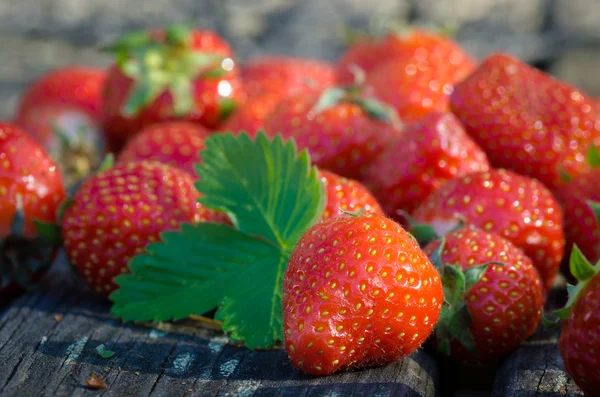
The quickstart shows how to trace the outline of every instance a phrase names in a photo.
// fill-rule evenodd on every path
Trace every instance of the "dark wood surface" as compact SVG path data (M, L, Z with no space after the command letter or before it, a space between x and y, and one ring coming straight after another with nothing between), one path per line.
M218 329L192 322L174 324L142 325L124 325L109 315L109 304L96 298L78 285L68 273L55 271L48 277L41 290L23 295L0 312L0 396L79 396L83 395L130 396L239 396L243 397L292 396L367 396L435 396L441 393L439 370L435 360L428 353L421 351L393 365L321 378L312 378L301 374L292 367L284 351L252 351L233 345ZM86 387L86 381L94 374L106 383L106 390L91 390ZM104 360L95 350L100 343L116 353L113 357Z

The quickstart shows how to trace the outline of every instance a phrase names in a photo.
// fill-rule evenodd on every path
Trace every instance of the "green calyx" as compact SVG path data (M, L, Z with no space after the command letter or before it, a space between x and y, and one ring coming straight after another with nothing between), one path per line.
M588 148L588 150L586 154L586 161L592 168L596 168L600 167L600 150L593 144L591 144Z
M106 49L116 54L116 63L123 73L135 82L122 109L122 114L126 117L134 117L147 105L151 103L164 92L168 92L172 95L174 116L184 116L192 111L194 102L193 83L196 78L218 78L229 72L223 65L225 59L222 55L199 51L192 47L191 38L191 31L188 27L181 25L173 25L163 29L164 37L158 37L147 31L130 33Z
M422 248L431 242L441 237L432 225L423 223L420 223L416 220L407 212L403 210L397 210L396 213L404 218L408 223L408 231L417 241ZM446 233L451 233L460 229L463 229L466 225L466 220L460 214L456 214L455 217L457 221L456 224Z
M591 264L578 247L577 245L574 245L571 252L570 259L570 270L572 274L578 282L577 285L568 285L568 292L569 296L566 304L564 308L552 312L552 316L550 319L543 315L542 320L543 324L548 327L556 324L561 320L567 319L572 308L582 292L588 284L600 271L600 260L594 265Z

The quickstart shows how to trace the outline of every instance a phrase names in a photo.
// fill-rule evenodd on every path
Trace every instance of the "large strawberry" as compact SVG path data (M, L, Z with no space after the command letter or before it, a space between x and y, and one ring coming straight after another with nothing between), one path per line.
M210 131L200 125L190 122L174 121L154 124L147 127L129 141L120 153L117 159L117 165L144 160L153 160L179 168L196 177L194 165L200 162L199 152L204 149L204 139L210 135Z
M229 132L236 134L242 132L248 133L251 137L255 137L256 133L261 130L264 130L265 122L271 113L282 99L279 95L268 93L250 97L243 107L239 109L233 114L228 119L219 129L220 131Z
M411 212L432 192L440 187L444 182L469 173L489 170L489 165L486 155L466 133L458 120L450 113L435 112L425 117L420 121L407 125L402 138L390 145L372 162L364 179L366 185L377 198L387 214L393 217L400 211Z
M226 118L245 98L231 49L227 43L214 32L202 30L189 30L181 26L170 26L161 30L140 32L127 35L111 48L117 53L117 62L110 70L103 95L104 128L112 150L118 150L132 136L145 126L161 121L182 120L197 122L213 128Z
M62 178L54 162L40 146L16 126L6 123L0 123L0 299L8 286L14 281L21 286L27 286L38 274L49 266L54 256L55 250L52 244L44 244L39 237L33 221L47 222L52 223L56 221L59 205L63 201L65 194Z
M142 252L148 243L158 241L160 233L166 230L177 229L182 222L200 222L221 219L221 214L208 210L197 202L199 194L194 187L195 179L186 172L170 166L151 161L142 161L128 164L99 172L86 180L77 192L70 206L66 209L62 223L62 236L67 257L79 274L92 289L101 294L106 296L118 287L113 278L128 271L127 265L130 258Z
M306 232L292 253L283 281L283 302L285 347L294 365L309 374L323 375L346 369L384 364L395 361L415 351L428 337L436 324L444 297L439 275L413 238L396 223L380 215L356 216L343 215L322 221Z
M483 363L496 360L517 348L524 341L535 332L540 319L543 306L542 287L539 276L528 257L519 249L502 237L476 229L458 229L426 246L425 250L439 270L442 277L446 302L435 331L435 341L440 351L460 361Z
M400 131L395 112L384 104L363 94L359 86L326 89L322 94L301 94L282 100L264 124L267 134L273 135L280 133L285 138L293 138L300 149L308 149L313 162L320 167L350 178L359 178L366 170L367 166L390 142L399 137Z
M597 127L597 112L593 100L581 91L525 64L512 56L504 54L492 54L480 65L475 72L456 87L451 97L451 108L464 125L468 132L486 152L494 167L511 169L521 174L537 178L552 190L562 185L561 172L574 176L587 170L585 154L592 143L600 137L600 133Z
M460 221L497 234L505 238L522 250L532 261L540 274L544 286L548 291L553 283L562 259L565 242L562 219L562 212L558 203L547 188L538 181L506 170L491 170L487 172L473 173L447 182L439 189L431 194L412 214L415 222L432 225L438 235L443 235L458 225Z
M333 85L335 80L334 69L331 64L319 60L281 56L266 56L251 60L242 66L241 73L244 86L249 96L253 97L268 94L275 95L280 98L305 92L319 92Z
M560 350L566 372L572 376L578 386L582 389L586 396L594 397L600 395L600 374L597 367L597 353L600 349L600 261L592 266L579 249L574 246L570 259L571 272L578 281L577 285L572 287L569 293L569 299L564 309L555 313L564 320L559 341Z
M360 39L346 50L337 63L336 76L339 84L350 84L353 80L353 68L357 67L369 74L382 64L394 59L407 59L414 58L422 62L430 62L434 68L446 68L450 67L457 72L457 78L464 77L474 69L475 62L470 55L444 32L415 28L402 31L393 31L378 39L370 37Z
M319 170L319 176L325 188L326 196L326 205L322 215L322 219L339 216L346 212L358 212L382 214L383 212L378 202L364 186L357 181L343 177L331 172L323 170Z

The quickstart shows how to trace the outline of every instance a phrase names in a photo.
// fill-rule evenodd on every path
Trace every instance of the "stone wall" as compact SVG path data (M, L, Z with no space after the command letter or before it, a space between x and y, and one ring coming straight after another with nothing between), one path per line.
M389 20L397 21L456 22L460 27L456 38L478 58L495 51L508 51L596 95L600 95L600 75L597 71L600 56L600 0L168 0L0 0L0 118L9 117L19 93L27 82L49 68L70 63L105 65L109 60L96 49L123 32L133 29L181 21L192 21L203 27L217 30L231 41L241 59L265 53L283 53L334 59L344 47L343 27L362 28Z

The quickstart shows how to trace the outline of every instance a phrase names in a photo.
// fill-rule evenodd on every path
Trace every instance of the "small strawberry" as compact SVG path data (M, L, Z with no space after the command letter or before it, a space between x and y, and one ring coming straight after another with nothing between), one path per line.
M333 85L335 80L334 69L332 65L320 60L280 56L265 56L267 57L256 58L243 65L241 71L244 87L250 97L260 96L266 94L274 95L280 98L307 92L319 92Z
M407 125L404 130L403 137L386 148L371 164L364 180L368 188L379 200L387 214L393 217L400 211L411 212L432 192L440 187L444 182L469 173L489 170L489 164L485 154L466 133L458 120L450 113L435 112L414 123Z
M75 195L71 204L66 210L62 222L62 236L67 257L79 274L92 289L101 294L106 296L118 287L113 278L128 271L127 263L133 256L142 252L147 244L158 241L160 233L166 230L177 229L182 222L196 222L211 221L222 214L208 210L196 201L200 196L194 187L194 178L182 170L152 161L142 161L124 165L99 172L85 181Z
M128 142L120 153L117 159L117 165L125 164L136 161L151 160L170 165L183 170L187 172L195 178L196 174L194 166L201 161L199 154L204 148L204 139L212 133L200 125L189 122L176 121L174 122L165 122L151 125L145 128Z
M379 39L373 38L360 39L343 54L338 62L336 69L337 80L339 84L350 84L354 80L352 68L357 67L361 69L368 75L381 65L391 60L414 58L419 61L430 63L434 69L450 67L456 71L458 79L469 74L475 68L475 61L453 40L446 34L432 30L418 29L405 29L405 31L391 32Z
M34 221L55 223L59 206L65 196L62 178L54 162L47 154L42 147L16 126L6 123L0 123L0 300L8 288L14 288L14 282L23 287L28 286L38 275L49 267L56 253L55 246L43 243L39 237Z
M395 361L415 351L428 337L437 321L444 297L439 275L413 238L393 221L380 215L356 216L343 215L322 221L305 233L292 253L283 281L283 302L285 347L294 365L308 374L325 375L342 370L383 364Z
M426 246L425 251L440 271L446 302L435 331L435 341L439 350L457 360L478 363L494 361L512 351L534 333L538 325L543 307L542 286L539 276L528 257L519 249L502 237L476 229L459 229Z
M506 54L492 54L471 75L457 86L451 97L451 108L464 125L467 131L486 152L493 167L510 169L521 174L537 178L553 191L564 184L560 173L565 172L572 176L586 171L585 154L592 143L600 138L597 122L598 115L593 100L581 91L546 74Z
M272 136L279 133L285 138L293 138L300 149L308 149L313 163L320 167L350 178L358 179L366 170L368 164L394 139L400 136L400 131L395 112L384 104L362 94L360 88L352 86L343 88L329 88L321 94L304 94L291 97L281 101L265 123L265 131Z
M569 299L565 308L555 313L563 322L559 343L560 351L566 372L570 375L586 395L592 397L600 395L600 374L598 370L597 353L600 349L600 261L593 266L575 245L570 258L571 272L579 282L569 290Z
M261 94L248 99L244 106L239 109L229 117L219 129L219 131L230 132L236 134L242 132L247 132L250 137L254 137L259 130L264 130L265 121L281 100L278 95L268 94Z
M443 235L457 226L461 220L467 224L500 235L522 250L532 261L540 274L543 285L547 291L551 288L562 259L565 242L563 231L562 212L558 203L547 188L538 181L506 170L492 170L471 174L451 180L429 196L412 214L415 223L431 225L438 235Z
M162 30L140 32L127 35L111 48L117 53L117 63L110 69L103 96L104 128L112 150L118 150L132 136L147 125L159 122L176 120L198 122L210 128L214 127L224 120L245 98L231 49L225 41L215 33L202 30L189 30L181 26L170 26Z
M353 212L362 211L366 213L373 213L382 214L383 212L377 201L364 186L357 181L343 177L328 171L320 170L319 172L320 178L324 185L326 194L326 206L323 213L322 218L323 219L339 216L345 212Z

